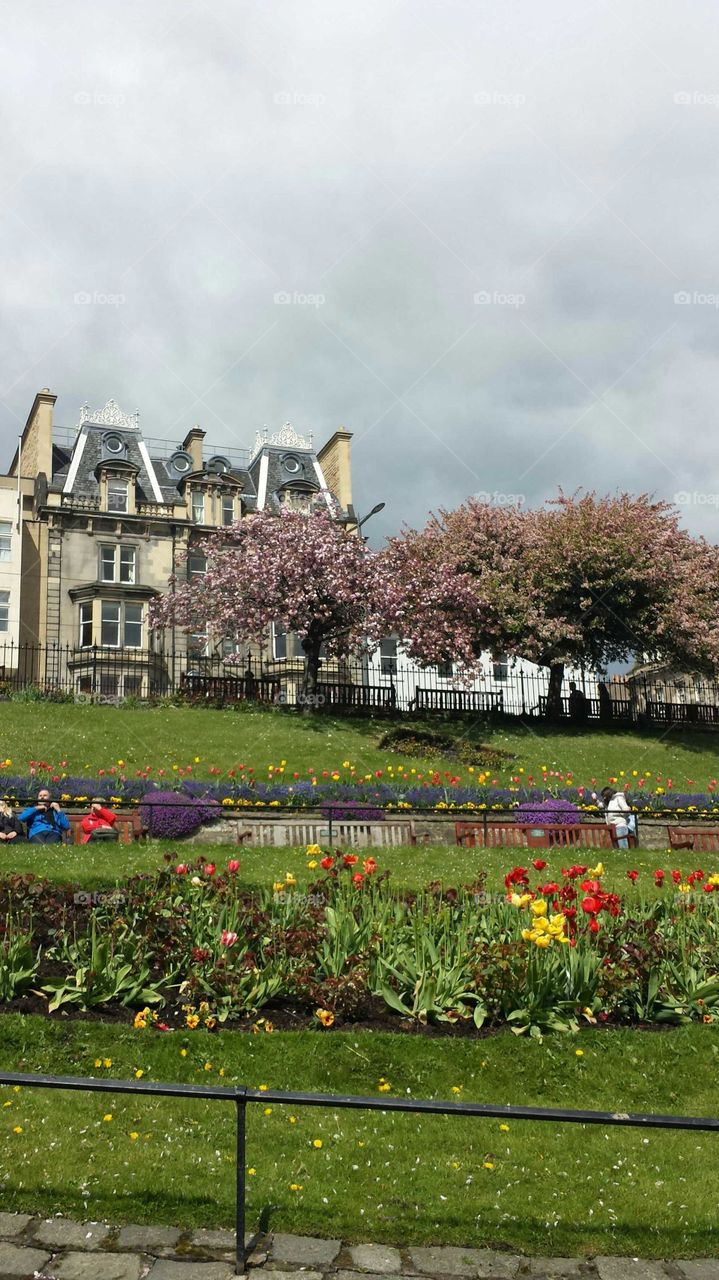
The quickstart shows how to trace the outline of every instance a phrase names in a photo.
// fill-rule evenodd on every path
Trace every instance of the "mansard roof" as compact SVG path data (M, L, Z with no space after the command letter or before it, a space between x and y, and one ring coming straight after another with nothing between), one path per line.
M92 411L87 405L82 408L74 439L66 432L53 445L53 472L49 486L51 491L92 498L98 494L99 473L103 463L122 462L136 470L136 492L139 500L170 505L183 500L185 485L199 478L222 480L222 474L241 485L243 506L248 510L277 509L280 493L288 487L323 492L331 512L340 514L336 499L327 493L324 477L310 437L300 436L288 422L272 436L267 429L257 434L253 453L226 448L204 449L203 471L196 471L196 455L186 451L190 435L183 446L173 446L170 441L145 439L140 428L139 413L127 414L111 399L102 409ZM213 471L207 464L213 459L226 460L227 468L224 472ZM178 458L185 471L178 470Z

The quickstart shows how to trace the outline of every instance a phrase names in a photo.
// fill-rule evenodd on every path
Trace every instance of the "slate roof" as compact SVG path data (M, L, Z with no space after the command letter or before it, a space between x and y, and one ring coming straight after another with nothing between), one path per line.
M96 470L103 459L127 462L137 469L136 484L137 497L140 501L157 502L158 498L146 460L149 456L150 467L164 503L172 504L183 497L185 481L193 475L176 476L169 465L169 457L160 457L139 448L144 439L139 428L127 429L87 420L79 427L73 448L58 444L53 444L53 473L49 489L62 493L72 468L81 439L85 441L72 484L72 493L80 497L97 497L99 490ZM278 493L288 485L317 492L322 488L314 451L307 448L281 447L266 443L254 454L247 467L233 466L226 474L241 482L243 509L250 511L265 507L276 511L279 506ZM108 431L120 436L127 446L124 458L111 459L103 449L103 439ZM267 456L267 472L264 493L260 493L262 458ZM205 446L203 450L205 461L221 451Z

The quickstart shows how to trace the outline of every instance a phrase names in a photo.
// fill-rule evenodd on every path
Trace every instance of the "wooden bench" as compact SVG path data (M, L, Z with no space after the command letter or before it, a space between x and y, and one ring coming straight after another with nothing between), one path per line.
M456 844L466 847L525 847L536 848L586 846L601 848L613 847L612 833L605 823L584 823L576 825L548 824L523 824L511 822L487 822L486 828L484 822L456 822L455 827Z
M416 845L418 841L414 823L409 820L366 822L355 821L332 822L332 847L372 848L410 846ZM316 844L327 846L330 841L330 830L327 821L262 821L242 830L238 830L238 842L260 847L267 846L281 847ZM421 837L423 843L429 843L429 833Z
M139 813L135 812L130 814L116 814L115 829L119 834L118 843L130 844L142 838L145 833L141 823ZM84 833L81 824L86 814L72 814L68 813L67 816L70 823L71 829L67 834L67 843L83 844Z
M692 850L696 852L719 852L719 829L676 827L668 825L667 830L670 849L675 850Z

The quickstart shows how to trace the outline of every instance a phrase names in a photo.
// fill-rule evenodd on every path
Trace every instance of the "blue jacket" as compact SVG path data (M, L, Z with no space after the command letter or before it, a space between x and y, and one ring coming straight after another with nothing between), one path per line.
M36 834L52 831L64 832L70 829L70 822L64 812L50 809L43 811L38 810L32 805L26 808L18 817L19 821L26 824L29 837Z

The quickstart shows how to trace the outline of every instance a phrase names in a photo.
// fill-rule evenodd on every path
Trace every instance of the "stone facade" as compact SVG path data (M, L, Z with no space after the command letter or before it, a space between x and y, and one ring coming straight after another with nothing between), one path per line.
M8 475L0 477L0 537L7 510L16 522L18 486L23 500L21 532L14 531L8 568L0 558L0 592L9 592L8 639L47 648L42 675L80 693L123 697L165 692L177 676L176 658L226 657L222 640L208 634L191 638L170 628L163 636L150 633L147 609L152 598L167 591L172 575L203 573L203 556L194 548L205 530L234 524L254 511L327 510L351 529L356 522L351 505L350 432L339 430L319 452L287 423L277 433L258 432L252 450L208 449L202 428L195 426L177 446L145 437L137 413L126 413L112 400L95 412L83 405L75 429L56 428L52 419L56 397L45 389L37 395ZM173 654L173 670L167 668L167 654ZM320 457L332 478L329 487ZM276 657L268 636L269 659ZM0 634L0 667L4 639Z

